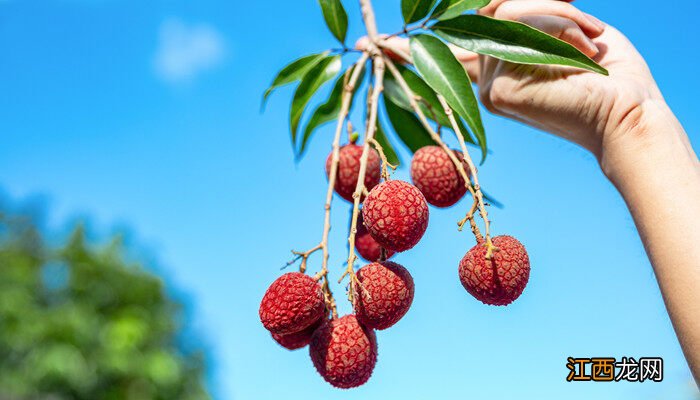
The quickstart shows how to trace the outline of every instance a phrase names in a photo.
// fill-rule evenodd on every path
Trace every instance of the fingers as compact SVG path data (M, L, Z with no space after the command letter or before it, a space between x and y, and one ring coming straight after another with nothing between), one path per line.
M493 0L486 6L477 11L480 15L484 15L492 17L494 16L496 10L504 3L508 1L532 1L530 0ZM575 0L557 0L562 1L569 3Z
M368 37L367 36L363 36L356 41L355 46L354 46L356 50L364 51L367 49L368 45L370 42Z
M596 18L589 15L581 11L572 5L562 1L542 0L526 0L514 1L512 0L501 3L499 7L495 10L494 17L499 19L518 20L527 16L543 15L560 17L568 19L576 23L587 36L591 38L599 37L604 31L606 25Z
M599 49L590 37L585 34L580 27L573 21L567 18L545 15L547 16L525 16L518 19L519 21L539 30L558 38L569 43L591 58L595 56L599 53Z

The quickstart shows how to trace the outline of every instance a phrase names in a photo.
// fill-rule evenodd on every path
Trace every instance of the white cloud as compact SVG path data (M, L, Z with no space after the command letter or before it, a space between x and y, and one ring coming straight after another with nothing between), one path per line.
M223 37L212 27L205 24L189 25L176 18L170 18L162 23L159 30L158 46L154 60L154 68L158 77L168 82L174 83L192 80L198 75L219 65L223 60L225 53L225 47Z

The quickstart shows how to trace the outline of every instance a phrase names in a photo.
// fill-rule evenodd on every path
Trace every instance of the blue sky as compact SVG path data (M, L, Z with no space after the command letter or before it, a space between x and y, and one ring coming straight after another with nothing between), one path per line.
M570 144L498 117L484 115L493 154L480 170L481 183L507 207L491 210L495 233L516 235L527 246L532 262L531 280L522 297L508 308L486 307L466 294L457 277L457 263L472 244L468 233L454 229L468 202L447 210L432 210L428 233L414 250L396 257L414 275L417 296L408 315L392 329L379 333L379 362L370 383L353 391L332 390L316 373L305 350L289 353L276 346L258 321L257 308L266 287L280 274L279 268L289 257L290 249L311 248L320 239L325 181L323 166L332 135L330 126L318 131L306 157L296 164L290 149L287 122L291 91L281 90L273 96L264 115L259 113L260 95L278 69L294 57L336 46L324 25L316 1L261 1L0 0L0 190L16 202L39 195L47 199L49 224L58 229L78 216L88 216L98 231L107 232L127 225L159 263L167 280L191 295L195 325L213 354L212 389L219 399L304 399L463 398L690 399L696 392L663 305L652 271L625 205L590 155ZM642 0L633 3L582 0L579 6L624 31L646 57L668 101L698 148L700 127L696 96L700 89L696 74L700 5L694 0L680 0L659 10L658 2ZM666 362L664 383L566 383L566 356L662 356ZM333 277L339 276L346 253L347 203L336 199L331 242ZM400 29L399 1L375 1L381 31ZM350 37L358 37L362 28L355 2L345 1L350 14ZM343 312L350 311L341 287L334 288ZM394 175L408 180L406 167ZM319 259L313 259L310 268L316 271Z

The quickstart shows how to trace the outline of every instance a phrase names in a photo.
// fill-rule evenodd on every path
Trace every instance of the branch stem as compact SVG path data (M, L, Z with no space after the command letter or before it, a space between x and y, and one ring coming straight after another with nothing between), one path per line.
M371 106L368 114L367 129L362 154L360 160L360 168L358 174L356 189L353 195L353 209L348 240L349 246L349 252L346 270L338 281L341 282L346 276L350 276L350 280L348 296L353 305L355 286L362 288L354 272L354 265L357 257L355 254L355 239L357 231L357 224L359 213L359 207L361 198L366 189L364 182L367 169L367 163L372 142L376 132L379 96L383 90L383 81L385 70L384 57L380 55L373 56L374 72L375 80L371 95ZM364 3L368 0L360 0Z
M328 262L329 258L328 239L329 233L331 228L330 221L331 208L334 189L338 170L340 147L340 141L342 134L344 122L348 114L353 93L365 64L369 58L369 54L365 52L360 58L354 66L352 73L343 91L341 107L339 113L332 147L331 166L329 173L329 181L324 208L325 213L322 240L320 245L323 252L322 269L316 275L316 280L322 280L322 286L328 305L332 312L333 318L337 318L337 308L328 281Z
M363 19L369 39L376 44L376 42L379 38L374 11L371 0L359 0Z
M389 163L381 145L375 138L370 140L371 143L377 151L380 157L381 161L381 167L382 169L381 176L384 181L390 180L390 176L388 170L396 171L397 166Z
M458 136L463 153L463 159L461 162L455 154L445 143L440 136L432 126L420 107L418 105L415 95L392 61L387 57L385 57L387 67L405 93L409 100L411 107L417 115L420 121L432 138L446 153L455 166L462 177L469 192L478 204L483 219L485 224L486 234L487 258L490 258L495 248L492 243L489 232L490 226L485 208L483 205L483 199L476 175L476 169L466 149L463 137L452 111L442 98L441 103L445 110L456 133L459 132ZM481 236L476 225L473 220L473 213L469 213L467 216L474 234L478 241ZM465 170L464 165L465 162L469 165L470 174ZM473 186L470 175L475 179Z
M452 126L454 132L458 140L463 153L463 158L469 168L473 182L473 189L472 193L475 194L474 199L484 223L486 245L487 249L486 258L490 259L493 253L496 249L492 242L490 232L490 223L483 198L483 194L480 188L477 171L475 166L467 150L464 135L461 131L454 115L453 111L444 98L438 94L438 98ZM469 212L473 217L473 210ZM479 240L478 235L476 240Z

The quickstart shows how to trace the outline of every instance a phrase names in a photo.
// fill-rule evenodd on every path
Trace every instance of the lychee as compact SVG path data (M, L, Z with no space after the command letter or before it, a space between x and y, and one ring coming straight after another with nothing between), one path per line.
M465 194L467 190L464 179L457 169L447 153L439 146L425 146L416 151L411 162L411 177L413 182L423 194L429 204L438 207L448 207L453 205L459 201ZM463 154L459 151L453 150L458 160L463 161Z
M323 316L326 308L322 288L315 280L307 275L297 272L292 272L283 275L273 282L266 292L261 302L259 313L261 321L265 327L273 334L286 335L299 332L307 328L316 322Z
M413 247L420 241L428 225L429 213L426 201L422 193L414 186L404 181L392 180L381 183L368 194L363 207L363 216L366 227L370 234L382 247L399 252L407 250Z
M370 378L377 359L377 347L376 336L373 330L360 324L355 315L350 314L337 319L327 320L313 334L310 345L310 356L315 367L321 376L334 387L341 388L352 388L362 385Z
M518 298L523 291L528 281L530 272L530 264L528 255L523 245L517 240L510 236L498 236L493 239L493 243L498 249L489 261L485 258L487 249L483 240L468 251L459 264L459 274L462 285L471 295L485 304L494 305L508 305Z
M349 202L354 202L353 195L356 188L360 167L360 161L363 150L363 147L352 143L342 146L339 150L339 161L337 174L334 188L337 194ZM364 185L368 191L380 183L381 169L381 160L376 150L370 148L368 156L367 166L364 181ZM326 173L329 177L332 161L332 151L328 156L326 162Z
M299 332L285 335L281 335L273 333L271 335L274 340L283 347L289 350L294 350L302 348L308 345L314 332L327 318L328 313L327 311L325 317L320 317L317 321L307 328Z
M380 259L381 251L381 247L369 233L364 223L362 212L358 216L356 237L355 238L355 247L360 256L364 259L370 262L378 261ZM386 258L389 259L395 252L391 250L386 250Z
M355 310L357 318L362 324L370 328L382 330L392 326L404 316L411 306L414 295L414 282L408 270L399 264L389 261L380 262L375 262L358 269L357 277L361 287L355 290L357 298L355 305Z

